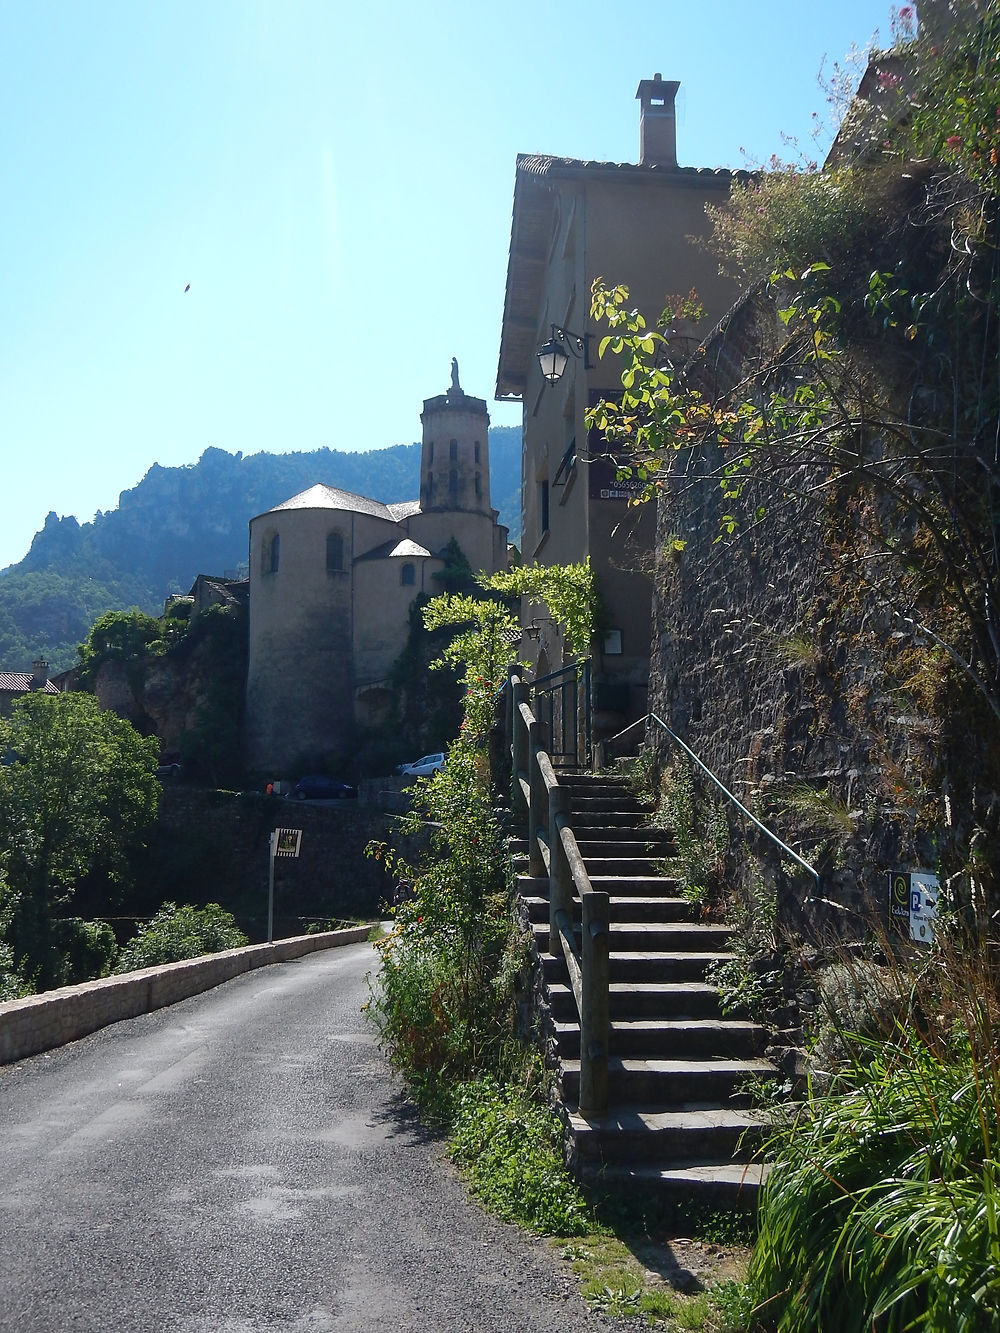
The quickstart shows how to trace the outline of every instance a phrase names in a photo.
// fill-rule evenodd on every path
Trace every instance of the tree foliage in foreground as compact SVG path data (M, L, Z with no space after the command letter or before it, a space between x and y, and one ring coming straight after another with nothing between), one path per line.
M93 696L69 692L61 695L28 695L15 702L11 717L0 721L0 752L6 759L0 770L0 847L14 904L7 935L20 973L40 990L68 981L66 953L61 949L58 919L70 901L78 881L88 871L103 866L114 879L127 872L129 850L156 816L159 790L155 775L158 740L141 737L128 722L99 708Z

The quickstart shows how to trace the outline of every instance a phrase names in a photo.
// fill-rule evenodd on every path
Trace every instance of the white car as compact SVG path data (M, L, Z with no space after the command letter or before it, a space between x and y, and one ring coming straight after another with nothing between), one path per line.
M425 756L411 763L402 764L398 768L398 772L403 775L414 776L429 776L441 770L444 765L446 757L444 753L433 753Z

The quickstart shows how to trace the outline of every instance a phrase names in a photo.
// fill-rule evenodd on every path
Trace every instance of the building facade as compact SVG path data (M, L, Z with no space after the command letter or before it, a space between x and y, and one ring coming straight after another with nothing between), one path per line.
M638 164L593 162L538 155L518 156L496 398L520 400L523 406L522 504L522 553L525 564L579 562L589 556L596 572L607 622L595 652L596 701L607 731L645 712L649 669L655 505L629 506L632 489L620 482L598 439L588 438L584 414L599 398L619 391L621 368L614 357L598 358L596 335L581 347L571 338L568 368L555 385L544 380L536 352L556 328L581 336L603 333L590 322L590 291L595 278L628 285L631 301L653 325L670 298L695 291L705 313L698 327L678 317L669 330L673 354L680 360L697 346L697 337L718 320L739 294L735 284L719 276L715 258L696 243L709 232L705 204L725 202L733 175L728 171L680 167L676 157L675 96L679 85L658 75L639 84L640 147ZM542 615L539 637L524 641L523 650L541 675L564 664L561 640Z
M389 672L406 643L411 605L420 594L435 595L442 587L433 577L444 570L446 549L456 541L474 571L492 573L507 567L507 534L490 502L488 414L485 401L466 394L459 384L457 363L453 361L451 388L423 402L420 498L391 505L319 483L250 521L249 657L246 702L246 764L253 770L284 775L319 767L347 768L357 727L380 716L386 704Z

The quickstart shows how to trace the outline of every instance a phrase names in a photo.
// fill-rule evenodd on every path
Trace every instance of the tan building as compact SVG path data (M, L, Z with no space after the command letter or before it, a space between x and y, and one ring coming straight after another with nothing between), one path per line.
M725 201L732 181L730 171L682 167L677 164L674 101L678 84L657 76L640 82L640 151L638 164L581 161L541 155L520 155L517 161L511 238L496 395L499 400L520 399L523 405L522 552L525 563L579 562L590 555L608 616L607 634L595 651L596 702L606 729L645 712L649 665L652 585L649 576L655 524L654 506L628 507L629 487L616 482L616 469L601 457L601 440L587 439L585 409L620 386L621 367L613 357L597 359L598 330L589 319L591 285L596 277L629 286L631 302L654 324L670 297L695 291L706 312L698 327L677 319L672 340L680 360L738 297L737 286L719 276L715 258L690 240L708 233L705 204ZM562 644L543 617L538 638L525 641L524 651L542 674L562 665ZM557 384L544 380L538 360L538 348L561 330L570 363Z
M507 534L490 502L488 416L485 401L466 394L459 384L457 363L453 361L451 388L423 402L420 499L389 505L319 483L250 521L249 659L246 704L246 764L251 769L283 776L330 764L347 768L356 726L379 716L385 704L389 671L407 641L410 608L416 596L442 591L433 575L445 568L444 552L454 538L473 569L494 572L507 566Z
M62 691L48 678L48 662L41 658L34 661L32 672L0 672L0 717L9 717L15 700L29 693L57 694Z

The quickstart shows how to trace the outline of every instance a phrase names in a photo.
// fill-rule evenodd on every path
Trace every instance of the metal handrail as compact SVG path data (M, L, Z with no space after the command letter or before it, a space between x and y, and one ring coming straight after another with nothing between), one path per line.
M738 809L787 856L815 878L817 889L821 887L821 878L818 870L792 849L765 825L750 811L739 800L703 762L685 742L655 713L650 712L645 716L664 730L673 741L688 755L727 798Z

